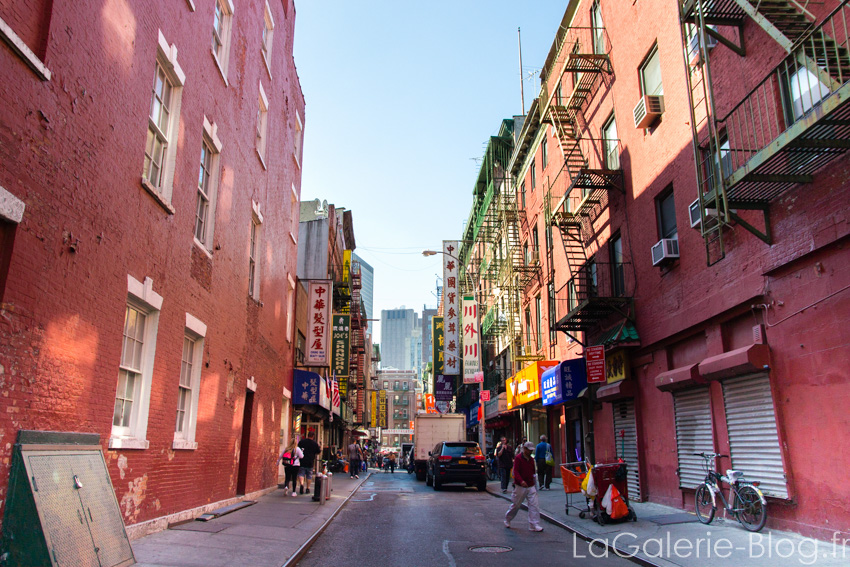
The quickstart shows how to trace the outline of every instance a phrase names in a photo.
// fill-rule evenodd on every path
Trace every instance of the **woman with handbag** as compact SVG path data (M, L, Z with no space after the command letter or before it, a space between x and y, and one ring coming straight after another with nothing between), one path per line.
M292 485L292 497L297 496L295 491L298 473L300 466L300 459L303 458L303 452L297 445L297 441L294 437L284 450L278 461L284 465L285 475L284 490L288 490L290 480Z

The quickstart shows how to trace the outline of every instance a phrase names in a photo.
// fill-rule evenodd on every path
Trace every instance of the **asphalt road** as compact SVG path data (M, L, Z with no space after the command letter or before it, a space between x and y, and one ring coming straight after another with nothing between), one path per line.
M375 472L352 497L297 565L301 567L346 567L351 566L386 567L508 567L592 565L596 567L635 565L620 557L598 557L606 552L596 546L591 552L587 543L561 528L542 522L545 532L529 532L526 512L521 510L508 530L502 524L508 503L492 495L459 485L449 485L437 492L403 471L393 474Z

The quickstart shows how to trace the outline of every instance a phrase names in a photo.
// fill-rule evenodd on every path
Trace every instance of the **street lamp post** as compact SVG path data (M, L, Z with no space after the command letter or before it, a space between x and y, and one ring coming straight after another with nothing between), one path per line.
M479 386L479 404L481 408L481 418L478 423L478 440L482 453L486 456L486 445L484 420L483 401L481 396L484 386L483 381ZM460 267L461 263L459 258L447 252L430 250L423 250L422 255L426 257L442 254L454 259ZM464 274L471 284L473 281L468 272L465 265L463 266Z

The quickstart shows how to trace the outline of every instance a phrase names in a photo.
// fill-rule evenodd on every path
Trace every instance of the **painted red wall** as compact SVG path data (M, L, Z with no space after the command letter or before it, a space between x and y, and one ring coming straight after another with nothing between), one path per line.
M0 108L0 185L27 205L17 230L0 316L0 452L0 498L5 496L11 447L20 429L94 432L100 434L119 504L129 525L235 496L246 383L256 381L247 492L276 485L283 387L292 388L292 344L286 338L288 275L296 276L296 245L289 233L299 211L292 204L292 185L300 193L300 169L293 157L296 110L304 122L304 100L292 57L295 10L289 1L269 3L276 25L270 74L259 52L264 4L242 6L235 16L227 85L217 69L209 48L213 15L211 3L138 2L72 5L54 3L48 19L49 37L43 60L53 76L42 82L4 43L0 48L0 97L9 103ZM154 291L164 298L159 322L147 434L149 450L106 450L111 428L129 275L140 281L152 278ZM140 186L158 30L178 49L177 58L185 74L172 202L175 214L169 214ZM172 450L185 316L188 311L207 325L202 368L196 450ZM193 244L196 186L204 117L215 123L223 145L212 259ZM260 203L262 215L260 303L248 298L248 254L252 201ZM261 82L271 104L265 168L254 150L258 92Z

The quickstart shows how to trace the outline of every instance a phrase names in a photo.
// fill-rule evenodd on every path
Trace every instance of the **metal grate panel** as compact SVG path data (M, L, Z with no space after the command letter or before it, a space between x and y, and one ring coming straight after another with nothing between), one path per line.
M707 452L714 452L710 397L708 387L694 389L673 393L675 416L678 459L679 486L683 488L694 488L704 480L703 459L692 453Z
M641 501L638 461L637 436L634 399L613 402L613 411L614 433L617 457L623 459L628 467L628 496L631 501Z

